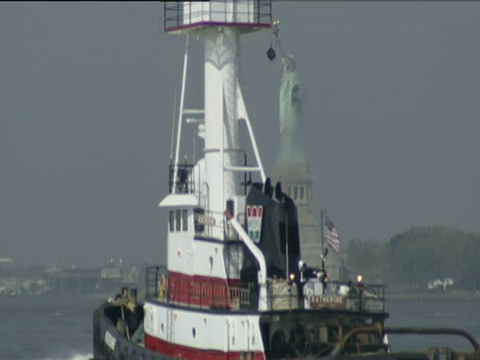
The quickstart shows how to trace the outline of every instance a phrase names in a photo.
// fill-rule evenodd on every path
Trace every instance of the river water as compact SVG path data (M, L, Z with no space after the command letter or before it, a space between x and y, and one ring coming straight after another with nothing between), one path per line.
M1 328L0 333L0 360L86 360L92 357L92 313L103 300L82 296L59 297L47 296L27 297L0 297L1 314L0 319ZM418 301L392 300L387 303L387 310L391 313L387 325L392 326L424 326L459 327L468 331L480 340L480 301ZM407 338L399 337L390 337L390 343L398 349L405 349L414 348L425 349L432 345L440 345L447 341L443 339L432 339L428 344L424 338ZM467 342L456 339L449 345L459 348L467 348Z

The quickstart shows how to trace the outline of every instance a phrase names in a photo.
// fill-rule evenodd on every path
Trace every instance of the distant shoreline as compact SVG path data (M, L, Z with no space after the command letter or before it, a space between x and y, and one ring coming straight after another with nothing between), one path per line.
M460 290L447 289L445 292L440 290L411 290L392 289L386 291L386 301L396 301L400 300L405 301L446 301L444 300L453 301L474 301L472 300L480 301L480 293L476 293L472 291Z

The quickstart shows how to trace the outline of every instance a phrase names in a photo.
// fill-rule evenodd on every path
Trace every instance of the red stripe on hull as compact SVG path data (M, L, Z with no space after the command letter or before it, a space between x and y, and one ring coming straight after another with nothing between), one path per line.
M224 352L216 350L200 349L188 347L171 343L154 337L147 334L145 334L145 348L168 356L177 357L183 359L208 360L238 360L242 359L265 360L266 358L264 354L260 352Z
M195 275L187 275L170 271L169 278L168 290L170 301L176 303L191 304L206 308L223 308L230 309L232 306L230 296L230 287L240 285L240 279L226 279L203 276Z
M215 277L198 275L189 275L177 272L171 271L169 271L169 276L172 277L184 280L188 280L201 282L220 283L227 283L231 286L237 287L240 286L240 279L227 279Z

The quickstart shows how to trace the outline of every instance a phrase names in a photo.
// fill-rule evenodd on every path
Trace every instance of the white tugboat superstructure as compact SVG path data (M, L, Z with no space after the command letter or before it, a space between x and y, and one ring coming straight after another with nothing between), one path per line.
M130 298L124 295L111 305L106 305L96 312L94 347L99 358L118 359L140 354L146 359L280 359L310 356L314 358L327 355L341 336L359 326L374 323L383 324L388 315L384 310L384 286L376 286L376 295L364 300L362 291L350 294L346 284L328 282L328 275L325 269L308 268L301 260L297 210L293 200L284 193L280 183L273 185L265 174L238 80L239 39L242 34L272 27L271 0L213 0L208 2L165 2L165 32L187 36L185 52L175 151L169 170L169 193L159 205L168 212L167 266L147 268L145 302L143 308L135 302L128 308ZM185 105L190 38L204 42L204 109L189 109ZM182 147L188 145L181 130L188 119L199 127L198 132L204 142L202 159L191 164L180 159ZM247 130L254 156L254 165L247 165L239 139L239 127ZM384 346L377 335L367 342L380 348ZM130 338L139 340L139 346Z
M159 277L158 273L153 276L163 282L158 287L166 287L163 300L155 296L147 300L145 307L145 347L164 354L189 358L240 358L244 357L264 359L271 342L270 335L260 328L262 312L300 310L297 285L294 280L299 251L292 250L299 232L294 229L288 245L290 228L284 223L287 249L283 254L286 270L268 280L266 255L257 246L260 236L254 241L245 230L248 220L257 217L261 224L265 207L260 204L249 205L240 185L244 173L258 172L262 186L266 179L243 99L238 77L239 38L243 33L271 27L271 1L233 1L184 2L170 8L173 24L166 11L166 32L193 36L204 41L204 110L184 109L188 52L188 38L186 50L175 160L171 170L170 193L159 205L169 210L168 259L166 272ZM185 113L205 115L200 120L204 129L204 157L191 167L180 163L181 133ZM239 124L242 120L246 122L255 156L255 166L246 166L243 162L244 150L239 147ZM256 263L257 274L246 284L241 275L247 255ZM324 285L320 282L311 286L312 294L323 294ZM298 318L284 321L291 327L300 322ZM276 195L278 201L285 202L280 187ZM279 327L269 323L267 329ZM343 302L339 296L335 301Z
M184 103L189 43L187 39L177 140L174 165L171 170L171 193L159 205L169 210L168 258L167 265L168 296L170 303L188 307L172 309L154 301L147 301L145 308L145 324L146 344L170 355L204 349L203 357L213 358L212 351L220 354L249 353L262 357L264 352L259 327L259 315L240 313L227 316L197 310L212 307L228 310L233 307L231 293L238 293L238 302L244 293L239 287L241 263L243 259L244 248L234 227L226 222L225 211L228 203L234 216L240 214L244 217L245 199L240 184L244 173L257 171L264 182L265 176L244 103L238 79L239 38L243 32L271 27L271 3L267 1L224 1L220 2L185 2L176 4L171 10L177 18L183 14L183 20L165 24L167 32L184 34L188 37L193 35L204 41L204 110L184 109ZM191 168L180 163L181 133L184 115L204 115L200 120L204 129L204 156ZM243 163L244 150L239 147L239 124L245 120L250 133L258 165L254 167L246 167ZM259 310L268 310L266 302L266 266L259 272L259 284L262 289L259 300ZM243 241L254 244L244 231ZM257 257L265 265L263 255L257 250Z

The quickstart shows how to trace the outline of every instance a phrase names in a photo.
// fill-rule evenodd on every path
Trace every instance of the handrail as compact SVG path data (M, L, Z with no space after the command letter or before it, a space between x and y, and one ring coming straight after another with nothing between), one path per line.
M267 280L267 272L266 261L264 256L260 249L256 246L252 240L237 220L226 210L225 214L229 222L234 228L243 242L254 256L259 264L260 269L258 272L258 283L260 287L260 292L258 308L261 311L269 310L270 306L268 303Z
M359 327L351 330L336 344L330 355L333 359L342 358L344 352L351 340L359 334L363 334L367 333L372 334L378 334L379 339L383 339L385 335L391 334L418 335L455 335L463 337L468 340L474 349L475 353L480 353L480 346L473 336L469 333L463 330L455 328L425 328L403 327L384 328L381 324L377 323L370 326Z
M480 346L476 339L472 335L466 331L461 329L455 328L418 328L398 327L393 328L384 328L383 331L384 334L404 334L427 335L455 335L463 337L467 339L470 343L476 352L480 352Z
M177 279L173 284L170 279L170 274L166 268L158 266L146 268L146 282L145 297L152 300L168 302L181 300L189 306L211 307L216 306L236 310L246 306L252 306L251 290L247 287L231 287L228 283L222 284L216 284L192 280ZM299 298L294 295L296 299L300 300L297 306L302 309L316 309L323 308L376 313L379 314L385 311L385 300L380 293L378 297L366 298L361 294L349 294L341 295L337 293L328 293L326 294L305 294ZM292 295L274 294L268 290L268 283L271 283L271 279L267 279L264 292L259 293L262 304L272 306L274 302L283 299L291 299Z

